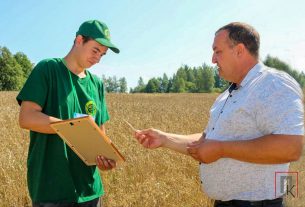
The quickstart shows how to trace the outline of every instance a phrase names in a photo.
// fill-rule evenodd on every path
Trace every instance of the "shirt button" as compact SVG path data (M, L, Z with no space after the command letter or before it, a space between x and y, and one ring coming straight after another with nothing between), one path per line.
M214 127L211 129L214 130Z
M231 97L232 97L231 93L230 96Z
M223 111L219 112L222 113L223 113Z

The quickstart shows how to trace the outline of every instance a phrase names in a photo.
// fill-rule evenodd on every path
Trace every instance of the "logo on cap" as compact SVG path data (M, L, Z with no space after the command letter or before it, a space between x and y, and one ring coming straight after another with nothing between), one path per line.
M104 32L105 36L109 41L110 39L110 33L108 29L105 29Z

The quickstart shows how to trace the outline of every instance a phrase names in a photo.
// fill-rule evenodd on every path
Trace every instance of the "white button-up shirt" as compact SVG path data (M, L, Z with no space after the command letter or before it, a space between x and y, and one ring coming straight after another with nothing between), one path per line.
M251 140L262 136L271 134L304 135L304 115L302 99L303 99L302 92L297 82L287 74L267 67L260 62L251 69L241 83L237 90L233 90L230 95L228 90L223 93L217 98L210 111L210 119L207 127L205 131L207 139L222 140ZM212 198L223 201L236 199L239 200L254 200L275 199L275 172L287 172L289 169L289 163L283 164L260 164L250 163L228 158L222 158L213 163L200 165L200 172L203 190ZM280 193L280 188L276 190ZM277 194L277 197L281 195Z

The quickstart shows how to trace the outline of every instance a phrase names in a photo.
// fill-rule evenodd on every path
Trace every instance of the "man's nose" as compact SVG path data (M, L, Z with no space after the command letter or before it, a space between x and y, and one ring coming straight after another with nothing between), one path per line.
M214 53L213 52L212 59L212 63L215 64L217 63L217 61Z
M94 59L96 63L99 63L102 56L100 55L95 55Z
M97 58L97 63L99 63L101 59L101 56Z

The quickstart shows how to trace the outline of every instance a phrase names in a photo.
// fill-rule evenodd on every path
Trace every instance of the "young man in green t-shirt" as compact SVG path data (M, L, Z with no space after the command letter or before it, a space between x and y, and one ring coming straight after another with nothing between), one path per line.
M107 26L103 23L96 20L91 20L83 23L76 34L73 47L65 58L55 58L43 60L36 65L22 89L17 97L17 101L21 105L19 119L21 128L30 129L30 143L27 164L28 169L27 173L29 193L34 207L61 207L65 206L94 207L98 205L99 199L104 193L103 187L98 169L94 166L87 166L63 141L53 130L50 126L50 123L62 120L79 117L85 114L91 116L104 132L105 131L104 124L109 118L105 100L104 86L101 80L86 69L99 62L102 56L105 55L109 47L114 53L119 53L119 49L110 42L110 34ZM115 162L99 155L96 160L97 166L102 170L112 169L116 166Z

